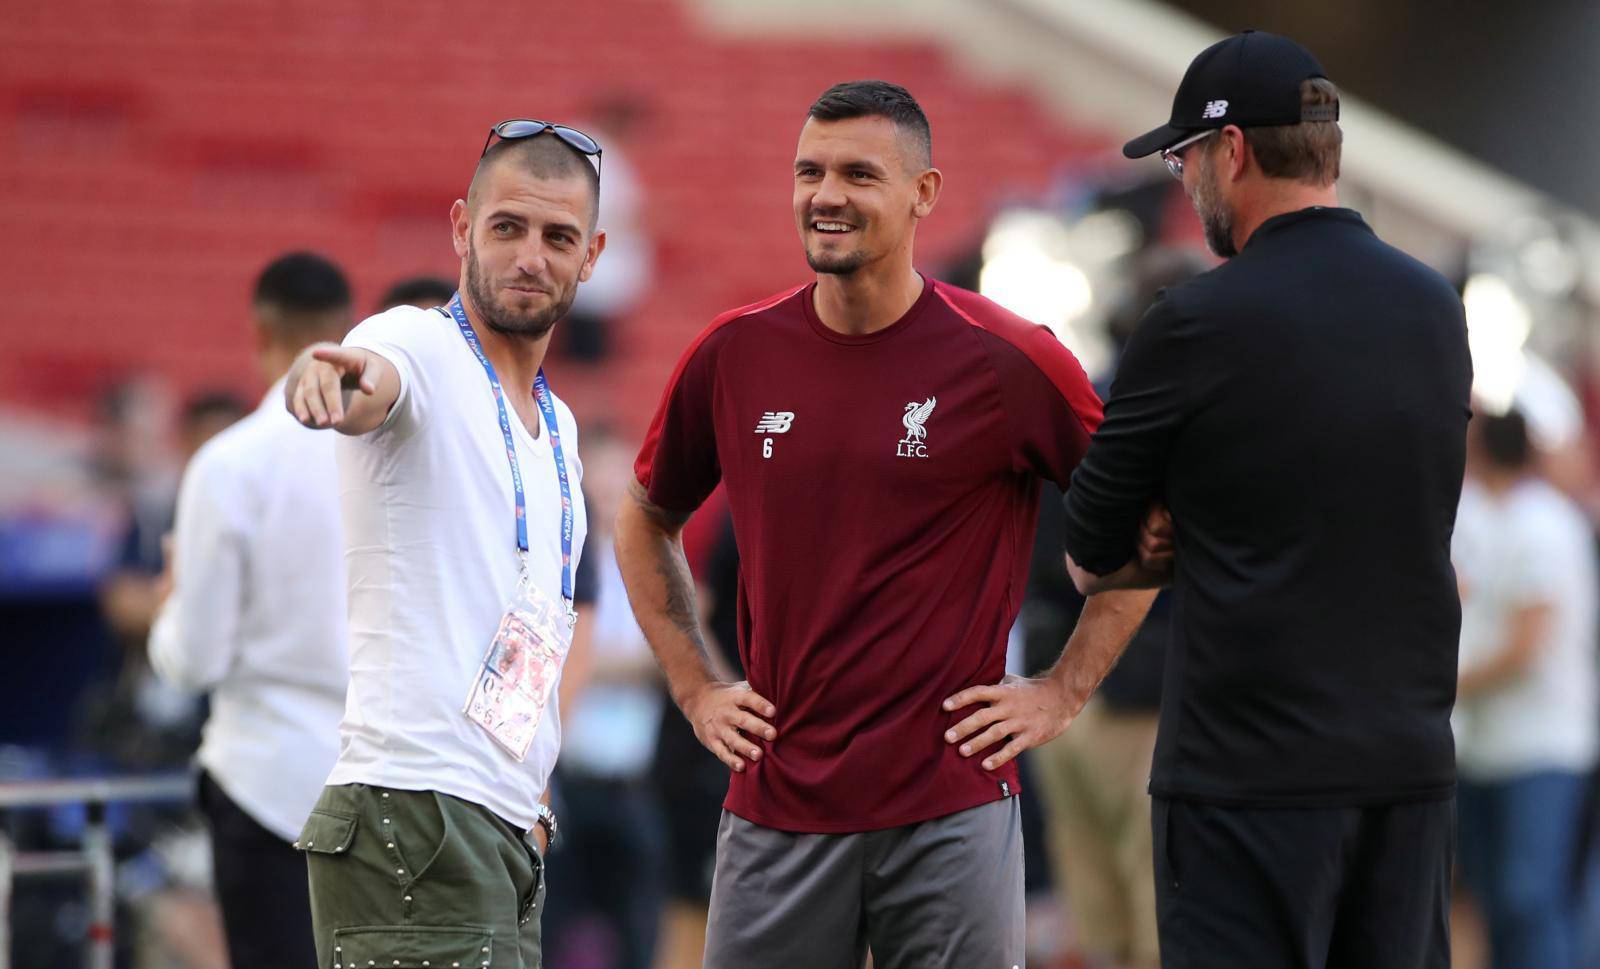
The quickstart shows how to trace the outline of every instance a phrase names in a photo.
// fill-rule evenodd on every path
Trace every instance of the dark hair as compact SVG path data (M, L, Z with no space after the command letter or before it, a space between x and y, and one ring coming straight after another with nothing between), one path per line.
M1321 186L1332 184L1340 175L1342 132L1337 121L1303 122L1293 124L1243 128L1243 133L1263 173L1269 177L1291 179ZM1301 82L1301 108L1330 105L1337 107L1340 98L1336 86L1326 78L1314 77Z
M542 179L561 178L581 173L590 187L592 200L590 228L594 229L598 216L600 189L600 175L595 165L589 158L552 133L548 132L536 136L501 140L491 145L480 159L469 188L468 199L469 207L476 208L480 184L484 174L503 159L509 159L527 172Z
M258 278L254 292L253 302L271 306L291 315L313 314L350 308L351 290L345 275L335 264L323 257L311 252L292 252L276 259L267 266Z
M235 394L226 390L210 390L197 393L186 400L180 412L180 423L187 428L213 417L220 417L236 420L249 413L250 407Z
M1512 470L1522 469L1530 463L1532 455L1526 419L1521 412L1513 408L1500 415L1479 412L1474 416L1473 423L1477 425L1477 431L1484 455L1492 465L1503 469Z
M440 277L426 276L416 276L397 281L381 297L378 307L380 312L402 305L421 305L425 308L448 303L456 291L456 284Z
M885 117L911 139L920 155L919 162L925 166L931 165L931 130L926 115L914 97L903 87L886 81L869 79L836 84L823 93L809 108L809 117L822 121L834 121L865 117Z

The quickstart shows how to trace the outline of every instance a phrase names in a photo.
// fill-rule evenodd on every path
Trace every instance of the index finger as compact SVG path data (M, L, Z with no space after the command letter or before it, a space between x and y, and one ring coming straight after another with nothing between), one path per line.
M359 371L364 363L365 357L360 351L339 346L314 348L311 354L313 359L325 362L333 365L344 371Z
M975 703L996 701L1000 698L1001 692L998 687L990 685L980 685L965 689L946 699L943 704L943 708L949 712Z
M735 704L760 714L765 717L770 718L776 714L776 708L772 703L752 690L747 690L736 695Z

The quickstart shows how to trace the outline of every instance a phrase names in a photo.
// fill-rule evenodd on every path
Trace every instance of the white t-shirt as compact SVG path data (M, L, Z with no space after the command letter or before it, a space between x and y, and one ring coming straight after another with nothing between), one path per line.
M349 578L351 680L341 732L341 752L328 784L356 783L445 793L484 806L520 828L531 828L560 746L560 722L554 692L523 763L518 763L462 711L519 576L512 481L495 400L484 370L451 317L440 311L398 307L358 324L343 342L384 356L400 374L401 392L384 425L364 436L341 438L337 445ZM508 406L526 499L529 573L534 584L554 601L561 598L560 494L549 433L532 438ZM554 400L574 503L573 571L586 533L575 420L565 403Z
M1483 662L1505 647L1511 617L1517 609L1544 602L1553 609L1549 629L1532 666L1521 678L1478 696L1458 701L1454 718L1459 769L1464 778L1493 781L1541 769L1584 771L1594 763L1597 749L1596 695L1600 668L1595 633L1597 572L1593 534L1585 517L1565 496L1543 481L1528 479L1498 497L1469 480L1462 494L1453 543L1453 557L1464 590L1460 661L1464 670Z
M197 759L218 785L246 813L287 842L297 837L336 757L339 722L346 694L346 580L341 541L333 435L303 428L284 407L281 379L254 412L208 441L188 464L180 490L174 539L175 586L152 629L148 645L151 664L164 679L192 689L212 691L211 707Z

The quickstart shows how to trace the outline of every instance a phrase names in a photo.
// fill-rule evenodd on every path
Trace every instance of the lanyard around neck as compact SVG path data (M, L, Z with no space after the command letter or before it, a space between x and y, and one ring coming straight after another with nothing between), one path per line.
M572 571L572 557L574 530L574 510L570 485L552 393L541 367L534 379L533 391L553 453L561 500L562 595L564 603L570 612L574 599ZM498 377L466 315L458 292L449 302L449 310L466 342L476 355L488 378L496 403L512 478L515 502L516 537L519 550L526 553L529 549L525 493L504 393Z

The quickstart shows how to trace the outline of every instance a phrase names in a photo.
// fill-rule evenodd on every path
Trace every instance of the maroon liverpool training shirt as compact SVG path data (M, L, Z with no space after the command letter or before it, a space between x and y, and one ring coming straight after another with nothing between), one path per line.
M943 741L943 732L972 711L943 712L942 699L968 686L998 682L1004 674L1007 636L1023 598L1042 477L1066 486L1101 417L1101 405L1076 359L1047 331L972 293L931 280L910 310L891 326L865 336L839 335L816 318L813 284L719 316L687 350L671 378L634 469L653 503L679 512L695 509L724 478L741 558L739 650L752 688L775 704L778 735L759 762L732 776L726 809L758 825L798 832L853 832L891 827L954 813L1019 791L1014 762L990 773Z

